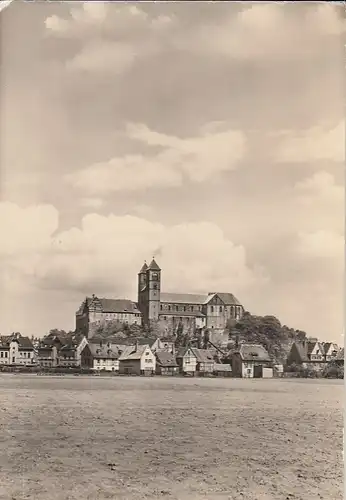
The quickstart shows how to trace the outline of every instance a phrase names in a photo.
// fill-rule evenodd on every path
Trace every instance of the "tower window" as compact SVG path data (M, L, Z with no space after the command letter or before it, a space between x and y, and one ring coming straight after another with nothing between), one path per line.
M158 283L154 283L153 287L156 291L158 286L157 284Z

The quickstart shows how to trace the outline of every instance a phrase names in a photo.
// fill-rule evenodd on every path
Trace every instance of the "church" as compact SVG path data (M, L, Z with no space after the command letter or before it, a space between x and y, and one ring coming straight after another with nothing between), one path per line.
M196 329L205 327L214 332L222 332L230 320L237 321L242 317L244 310L243 306L232 293L218 292L211 292L204 294L178 293L169 293L161 292L161 270L154 257L148 266L145 261L138 274L138 293L137 302L125 299L117 299L99 298L94 295L85 299L76 313L76 330L83 332L90 338L91 326L99 324L103 321L111 320L126 323L130 325L136 324L150 327L156 323L160 323L160 331L168 333L175 332L178 325L182 323L184 333L194 333Z

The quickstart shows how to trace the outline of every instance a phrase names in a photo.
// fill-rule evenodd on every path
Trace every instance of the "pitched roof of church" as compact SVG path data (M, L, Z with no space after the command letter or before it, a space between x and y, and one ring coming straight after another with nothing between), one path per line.
M145 273L147 271L148 267L146 261L145 261L139 273L140 274Z
M161 270L157 263L156 262L154 258L153 258L148 268L148 269L153 270L161 271L159 270Z
M181 293L161 293L160 297L160 301L168 303L194 304L203 305L207 298L208 298L208 294L201 294Z

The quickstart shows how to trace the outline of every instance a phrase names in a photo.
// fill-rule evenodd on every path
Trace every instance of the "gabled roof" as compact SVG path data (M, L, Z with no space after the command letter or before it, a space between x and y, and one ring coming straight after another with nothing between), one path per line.
M262 345L252 344L242 344L238 352L239 352L241 357L243 361L271 361L270 357L267 351Z
M214 358L213 353L209 350L203 349L191 348L191 349L197 360L197 362L208 363L212 363L214 362Z
M217 292L216 295L223 301L226 306L231 305L238 305L240 306L241 304L235 296L231 293L221 293Z
M160 271L161 270L157 263L156 262L154 258L153 258L149 266L148 267L149 271L150 270Z
M197 294L183 293L185 294L177 293L161 293L160 298L161 303L181 304L192 305L203 305L208 297L208 294Z
M184 357L184 356L188 350L192 350L191 351L194 357L196 357L195 353L194 353L192 348L188 346L183 346L185 347L180 347L177 352L176 357L176 358L180 358Z
M119 359L120 355L118 349L114 348L110 348L105 345L102 346L94 344L89 344L88 346L93 357L97 359L111 359L115 360Z
M133 360L139 360L147 349L150 349L149 345L138 345L136 349L136 346L134 345L130 346L127 346L120 356L118 361Z
M178 367L175 356L171 353L167 351L160 351L156 353L156 358L159 365L165 367Z
M146 272L148 268L146 261L145 261L142 267L139 272L139 274L143 274L146 273Z
M18 344L18 348L20 349L24 349L29 350L34 349L33 345L29 337L25 337L19 334L15 333L7 336L1 336L0 339L0 347L5 348L7 348L11 342L16 341Z
M93 298L87 297L87 305L89 306L93 303L99 305L103 313L140 313L136 303L128 299L119 299L99 298L95 297Z
M339 350L339 348L337 344L331 342L327 342L323 344L324 352L327 355L329 351L333 352L334 351L338 352Z

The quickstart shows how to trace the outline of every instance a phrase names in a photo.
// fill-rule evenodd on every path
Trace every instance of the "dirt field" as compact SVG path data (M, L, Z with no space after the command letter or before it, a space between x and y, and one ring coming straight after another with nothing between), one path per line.
M0 499L5 500L24 499L47 500L161 499L176 500L222 499L267 500L277 499L290 500L341 499L343 491L342 440L342 413L343 381L201 379L52 377L0 375L1 408L0 413Z

